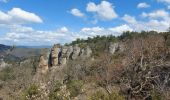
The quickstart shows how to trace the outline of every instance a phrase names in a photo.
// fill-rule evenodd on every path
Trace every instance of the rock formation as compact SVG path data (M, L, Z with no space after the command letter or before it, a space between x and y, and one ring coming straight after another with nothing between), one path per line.
M68 46L67 53L67 59L70 59L73 52L73 47L72 46Z
M78 59L76 58L79 56L81 48L80 50L80 47L77 45L76 44L73 48L73 53L71 59L72 57L72 60Z
M44 56L40 56L39 64L37 69L38 73L45 74L48 72L48 60L45 60Z
M123 52L124 50L124 45L121 43L110 43L109 48L109 53L112 54L113 54L117 51Z
M69 49L65 46L64 45L61 49L61 55L59 63L62 65L65 65L67 61L67 50Z
M57 66L59 63L59 56L61 55L59 55L61 51L60 45L58 44L56 44L52 47L51 52L51 62L52 66Z
M50 56L49 61L48 61L51 66L52 67L57 66L61 66L67 64L68 60L71 60L69 59L74 60L78 58L78 57L85 58L90 57L92 53L92 51L90 47L88 46L83 49L81 49L78 45L70 46L61 46L57 44L56 44L52 47Z
M91 56L92 52L91 48L88 46L86 48L82 49L81 50L80 56L83 58L87 58Z

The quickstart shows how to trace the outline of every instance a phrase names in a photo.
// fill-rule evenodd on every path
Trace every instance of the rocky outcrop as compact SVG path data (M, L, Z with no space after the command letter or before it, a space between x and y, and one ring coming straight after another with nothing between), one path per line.
M87 58L91 56L92 52L91 48L88 46L86 48L82 49L81 50L80 56L83 58Z
M90 47L88 46L83 49L81 49L78 45L70 46L61 46L56 44L56 45L53 46L51 50L51 54L49 55L51 55L49 59L49 63L50 63L52 67L55 66L61 66L67 64L68 60L75 60L79 57L84 58L90 57L92 53L92 51Z
M56 44L52 47L51 52L51 62L52 66L57 66L59 63L59 58L61 51L60 45L58 44Z
M67 62L67 53L68 47L64 46L61 48L61 57L59 57L60 59L59 63L62 65L65 65Z
M70 59L73 52L73 47L72 46L68 46L67 53L67 59Z
M48 71L48 67L49 69L48 64L48 60L45 59L44 56L40 56L38 68L37 69L38 73L42 74L46 74Z
M81 49L80 48L78 45L76 45L73 47L73 51L71 59L72 57L72 60L78 59L77 58L80 54Z
M113 54L118 51L123 52L124 50L124 45L121 43L110 43L109 48L109 53L112 54Z

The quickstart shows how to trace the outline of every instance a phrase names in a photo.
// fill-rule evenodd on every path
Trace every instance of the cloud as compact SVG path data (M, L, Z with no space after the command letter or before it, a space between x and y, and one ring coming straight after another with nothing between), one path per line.
M118 33L119 35L124 32L127 31L133 31L133 29L129 26L125 24L123 25L112 28L110 28L108 29L114 33Z
M84 17L84 15L79 9L75 8L74 8L72 9L71 9L70 13L75 16L80 17Z
M34 23L43 23L43 20L37 15L33 13L25 11L20 8L14 8L9 11L5 13L5 12L0 11L0 23L3 24L1 23L6 24L19 24Z
M7 3L9 1L7 0L0 0L0 2Z
M169 17L169 12L166 11L161 9L162 10L158 10L148 13L143 12L142 15L142 17L147 17L156 19L160 18L164 19L168 19L170 16Z
M80 30L81 31L74 32L67 29L69 28L65 27L62 27L58 29L54 30L46 31L36 30L31 27L24 26L20 25L10 25L6 26L0 25L0 28L5 28L9 30L9 31L5 33L6 34L0 36L0 43L11 45L26 45L30 46L47 45L52 45L58 43L65 44L63 43L68 43L72 41L78 39L76 38L81 38L85 39L89 37L92 37L98 35L109 35L111 34L117 36L121 34L125 31L132 31L132 29L127 25L123 25L115 27L108 28L98 27L90 27L92 28L85 27Z
M137 8L146 8L150 7L150 5L144 2L140 3L137 5Z
M157 0L158 2L169 3L170 5L170 0Z
M135 17L125 14L122 18L125 22L127 22L131 24L133 24L137 22L135 18Z
M63 32L68 32L69 30L68 31L67 26L66 28L65 26L61 28L60 31Z
M169 9L170 11L170 5L166 7Z
M161 16L165 14L163 14L158 16L154 14L151 14L151 16L148 12L148 14L146 13L147 16L145 16L145 21L139 20L135 20L137 19L133 16L127 15L128 14L124 15L125 16L121 19L123 20L135 31L140 31L144 30L147 31L151 31L155 30L153 31L163 32L167 31L167 30L170 25L169 22L170 24L170 17L165 17Z
M98 19L105 20L111 20L117 18L118 16L114 9L114 8L110 2L106 1L101 1L101 3L97 5L95 3L91 2L88 3L86 9L87 12L91 12L96 14L94 15L98 17Z

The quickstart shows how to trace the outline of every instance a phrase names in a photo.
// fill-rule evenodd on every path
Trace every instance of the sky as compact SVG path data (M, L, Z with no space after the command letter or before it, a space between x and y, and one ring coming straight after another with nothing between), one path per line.
M0 0L0 44L12 45L33 46L52 45L58 43L65 44L63 43L68 43L78 38L86 39L88 37L92 37L98 35L109 35L111 34L117 36L121 35L124 31L150 31L152 30L162 32L166 31L170 26L170 0Z

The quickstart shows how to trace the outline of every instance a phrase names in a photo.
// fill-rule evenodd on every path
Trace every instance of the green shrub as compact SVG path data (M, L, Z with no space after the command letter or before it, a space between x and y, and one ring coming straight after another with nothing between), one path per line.
M96 93L92 94L92 96L88 99L91 100L109 100L109 98L106 94L101 91L97 91Z
M5 81L12 79L13 81L15 78L15 76L14 76L12 68L8 67L7 67L1 71L0 74L0 80Z
M151 96L152 100L165 100L164 96L156 91L152 91L151 94Z
M75 97L79 95L81 91L83 84L83 82L81 81L76 80L72 80L68 82L67 85L67 89L68 89L70 93L70 97Z
M49 96L49 100L63 100L61 96L58 95L58 93L60 90L60 88L62 84L58 81L57 81L54 86L52 90L50 92Z
M34 98L32 97L37 97L40 93L39 89L38 91L38 86L34 84L33 84L29 86L23 94L22 96L22 100L26 100L31 99L32 100Z
M92 94L92 95L89 100L124 100L126 99L122 96L124 95L120 95L117 91L112 91L112 93L110 94L106 94L105 92L101 91L97 91L96 93Z

